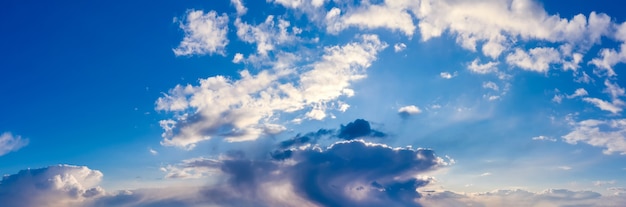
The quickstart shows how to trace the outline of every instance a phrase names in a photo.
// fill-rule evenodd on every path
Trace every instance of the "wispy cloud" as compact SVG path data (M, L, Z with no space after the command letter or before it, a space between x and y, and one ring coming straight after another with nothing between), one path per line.
M23 139L21 136L17 135L16 136L9 132L5 132L0 135L0 156L1 156L13 151L16 151L25 146L29 143L28 139Z

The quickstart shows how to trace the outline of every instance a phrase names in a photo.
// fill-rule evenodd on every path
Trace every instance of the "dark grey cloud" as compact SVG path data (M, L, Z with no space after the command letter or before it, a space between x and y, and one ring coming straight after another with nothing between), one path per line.
M319 139L324 137L333 138L338 138L346 140L350 140L358 138L372 137L377 138L383 138L387 136L387 134L377 130L372 129L369 121L362 119L356 119L355 121L351 122L346 125L340 125L339 129L319 129L318 131L302 134L298 134L294 137L283 141L278 144L278 149L288 149L292 147L296 147L305 145L310 143L315 144Z
M214 161L208 161L211 167L218 169L226 179L224 183L217 186L208 187L201 191L202 197L208 202L223 206L383 206L420 206L414 200L422 196L415 190L428 184L430 180L424 179L418 179L416 176L445 164L432 150L425 149L393 148L385 145L366 142L362 140L353 140L336 142L327 148L313 147L286 150L282 158L264 159L258 160L248 159L241 155L235 156L224 155L216 166ZM278 191L283 193L288 190L290 199L284 200L279 199L285 196L271 191L267 188L286 188ZM196 164L200 168L207 168L206 162L199 160L195 162L186 162L184 167L191 167ZM297 201L303 204L292 203Z
M336 130L330 129L319 129L319 130L315 132L311 132L304 134L298 134L294 137L290 139L280 142L278 147L281 149L286 149L295 146L301 146L308 143L314 143L320 138L324 136L335 136Z
M349 123L346 125L341 125L339 132L337 135L337 137L347 140L351 140L356 138L365 137L385 137L386 135L385 133L375 130L371 129L370 123L367 121L363 119L357 119L353 122Z

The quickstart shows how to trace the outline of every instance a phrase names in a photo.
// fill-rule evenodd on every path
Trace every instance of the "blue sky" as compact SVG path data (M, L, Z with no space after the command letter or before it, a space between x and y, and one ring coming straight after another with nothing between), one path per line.
M626 201L626 132L625 103L626 19L618 1L592 2L577 0L565 3L527 0L445 1L408 0L388 1L271 0L265 1L226 0L222 1L146 2L3 1L0 5L0 45L5 50L0 66L0 115L0 173L6 176L0 182L0 201L13 206L117 206L432 206L499 206L514 203L521 206L617 206ZM33 202L18 202L26 198Z

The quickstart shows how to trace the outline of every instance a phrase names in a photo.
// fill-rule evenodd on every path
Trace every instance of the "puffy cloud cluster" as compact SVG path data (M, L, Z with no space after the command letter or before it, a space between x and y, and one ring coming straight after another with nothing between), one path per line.
M186 17L184 18L184 22L174 19L180 23L180 28L184 30L185 35L179 46L173 50L177 56L215 54L214 53L223 55L225 47L229 42L227 37L228 29L228 16L225 14L218 16L217 12L211 11L205 13L201 10L189 10Z
M361 41L349 43L341 46L326 47L320 59L307 65L297 67L288 62L284 64L275 64L273 69L263 70L254 75L245 70L240 73L240 80L232 80L226 77L218 76L200 80L200 85L179 85L169 91L165 96L158 99L156 109L175 113L173 119L161 120L161 125L164 130L162 144L183 147L189 149L194 147L197 142L215 137L223 137L230 142L253 140L264 134L273 134L284 130L284 126L272 123L275 114L283 112L288 113L308 109L303 118L320 120L326 118L328 109L335 109L343 112L350 106L336 99L342 96L351 96L355 93L349 88L351 83L366 76L365 70L369 67L376 58L377 53L386 47L387 43L381 42L376 35L362 35ZM295 71L305 71L300 74Z
M10 152L18 150L28 144L28 139L22 139L22 137L18 135L16 136L9 132L5 132L0 135L0 156L4 155Z
M44 168L23 170L16 174L4 176L0 184L0 202L3 206L20 207L45 206L52 207L85 206L83 205L96 198L104 195L104 190L97 185L102 178L103 174L99 171L90 169L86 167L65 165L57 165Z
M300 32L300 29L296 27L292 27L290 22L280 18L276 18L272 15L269 15L265 20L265 21L258 25L251 25L244 22L239 18L236 19L234 23L237 29L237 36L245 42L256 44L258 54L262 56L267 56L269 52L275 50L277 45L283 45L291 43L298 39L296 35Z
M455 37L458 44L471 52L480 49L484 56L494 59L504 56L507 64L529 71L546 72L555 64L560 64L563 69L577 70L585 52L592 46L599 43L602 37L607 37L620 42L626 41L626 24L613 23L607 14L591 12L589 15L579 14L569 19L549 14L534 0L515 0L511 1L499 0L478 1L434 0L388 0L375 2L363 1L359 3L344 1L323 2L332 8L328 10L320 9L319 5L313 7L302 1L282 1L276 3L306 14L321 27L334 34L351 27L362 29L385 29L402 33L410 38L414 36L415 30L419 30L422 40L426 41L447 33ZM609 76L614 76L613 65L626 61L625 43L618 50L607 48L601 49L600 56L589 62ZM475 61L470 69L478 73L485 73L496 69L497 61L491 61L481 65ZM556 44L556 47L540 47L527 49L524 44L533 41L542 41Z

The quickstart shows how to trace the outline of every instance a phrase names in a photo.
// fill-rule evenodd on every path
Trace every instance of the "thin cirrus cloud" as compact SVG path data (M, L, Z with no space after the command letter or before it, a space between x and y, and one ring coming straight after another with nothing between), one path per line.
M5 132L0 135L0 156L4 155L11 152L16 151L25 146L29 143L28 139L23 139L21 136L17 135L13 135L13 134L9 132Z

